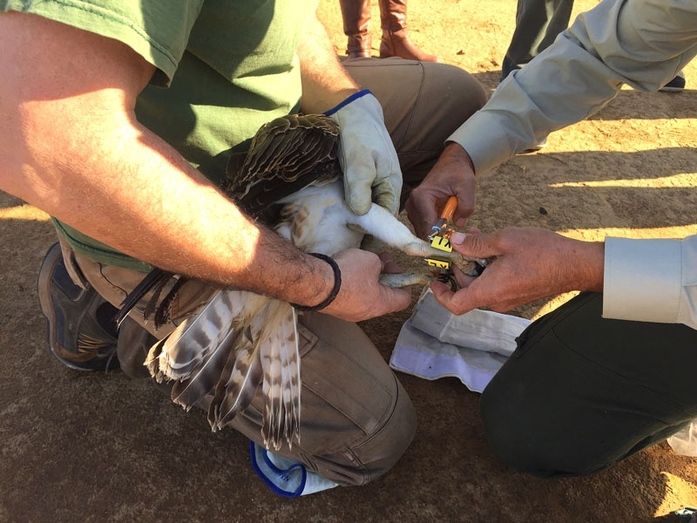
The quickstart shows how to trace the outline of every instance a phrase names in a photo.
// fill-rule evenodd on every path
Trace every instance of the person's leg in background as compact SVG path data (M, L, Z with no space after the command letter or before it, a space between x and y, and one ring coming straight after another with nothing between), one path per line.
M438 57L423 51L413 44L409 38L407 30L407 0L379 0L381 17L381 25L382 33L380 49L380 58L395 57L400 57L405 59L416 60L427 62L434 62L438 61Z
M340 5L342 14L344 34L348 37L346 54L348 58L367 58L371 56L371 38L370 31L371 9L370 0L340 0Z
M518 69L527 63L551 44L559 33L568 27L573 5L573 0L517 0L516 27L507 51L502 62L502 69L501 80L505 79L512 71Z
M542 476L587 474L600 470L672 435L697 416L697 350L697 331L680 324L665 324L602 319L602 293L584 293L533 323L519 337L518 348L484 391L481 400L481 411L488 439L497 454L509 465L519 470Z
M382 32L380 48L380 58L397 57L406 59L433 62L439 60L436 56L423 51L413 44L409 38L407 30L407 0L379 0ZM370 0L340 0L344 32L348 39L346 54L350 58L366 58L371 56L371 45L372 41L370 32L371 6Z
M573 7L573 0L517 0L516 27L507 51L502 62L502 71L500 81L504 80L511 72L522 67L552 44L558 35L568 27ZM684 74L681 70L674 78L658 91L676 93L682 92L687 84Z

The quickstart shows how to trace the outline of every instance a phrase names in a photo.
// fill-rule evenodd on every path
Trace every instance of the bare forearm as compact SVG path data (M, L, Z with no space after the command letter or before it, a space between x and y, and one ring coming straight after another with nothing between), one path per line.
M251 222L217 189L162 140L140 126L126 113L100 113L99 105L112 103L105 99L109 94L99 94L79 100L72 99L24 104L16 116L26 131L12 150L3 151L3 157L10 159L2 167L3 188L39 207L85 233L130 255L166 269L221 284L243 288L301 303L312 303L329 292L332 276L326 264L301 253L283 239ZM8 144L12 138L4 137L3 143Z
M302 102L302 110L307 113L322 113L333 107L352 94L360 89L358 85L348 74L338 60L334 49L329 39L325 28L316 16L311 22L298 49L301 66L303 95Z
M27 200L87 234L130 255L166 269L229 286L246 289L303 305L318 305L328 296L335 283L334 272L329 264L301 252L280 237L248 220L221 192L197 172L170 146L137 123L134 114L135 100L154 73L154 66L127 46L114 40L32 15L13 13L0 15L0 70L7 72L0 79L0 188ZM322 311L355 322L401 309L409 304L409 293L380 287L377 280L382 265L376 255L350 249L336 256L343 282L334 301Z

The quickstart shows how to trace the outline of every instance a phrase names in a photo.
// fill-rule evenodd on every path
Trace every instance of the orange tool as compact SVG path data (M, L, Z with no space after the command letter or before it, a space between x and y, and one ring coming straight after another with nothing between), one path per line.
M431 234L428 237L429 240L433 240L437 236L443 235L447 226L453 217L458 205L458 200L456 196L452 194L448 199L441 212L438 222L432 226Z

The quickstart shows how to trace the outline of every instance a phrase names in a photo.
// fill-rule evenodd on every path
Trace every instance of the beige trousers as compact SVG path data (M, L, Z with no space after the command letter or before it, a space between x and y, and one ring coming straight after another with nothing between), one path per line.
M310 469L341 485L362 485L383 474L395 464L409 445L415 433L416 417L411 401L400 383L372 343L358 326L318 313L306 313L300 319L302 370L302 406L301 445L281 448L281 454L300 460ZM361 85L371 90L383 104L386 123L398 152L407 187L413 187L423 178L437 158L448 135L484 103L485 95L480 85L464 71L447 65L415 62L398 59L360 59L344 62L348 69ZM118 354L122 369L130 376L148 376L142 364L150 344L172 331L175 324L197 311L206 301L213 289L202 284L198 286L192 282L184 287L173 309L175 318L172 324L157 330L144 320L142 307L136 309L122 327L118 342ZM117 267L104 265L72 252L65 252L68 266L74 262L91 285L108 301L117 306L143 277L142 273ZM254 441L260 442L263 401L258 395L250 407L234 420L233 427Z

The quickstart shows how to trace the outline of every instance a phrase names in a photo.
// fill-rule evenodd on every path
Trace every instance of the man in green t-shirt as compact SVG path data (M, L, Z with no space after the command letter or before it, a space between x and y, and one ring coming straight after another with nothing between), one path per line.
M216 188L230 153L241 150L263 123L290 112L330 112L342 127L341 150L348 205L358 214L365 213L372 199L394 212L398 210L403 177L406 187L416 186L439 156L444 138L485 101L483 90L468 74L447 65L388 60L364 60L342 68L309 2L186 0L125 2L81 0L39 1L0 0L0 67L4 72L0 79L0 187L53 215L61 243L50 250L41 269L39 294L50 325L50 350L67 366L90 371L119 364L128 375L142 375L143 348L172 331L174 323L158 329L144 320L142 310L133 311L116 336L107 320L151 265L219 285L241 288L309 307L323 302L335 286L334 273L330 264L301 252L279 236L249 219ZM334 257L343 278L337 297L319 313L304 314L300 325L303 383L302 447L281 451L340 484L362 484L384 473L396 462L413 438L415 419L410 399L371 343L354 322L405 308L410 302L409 292L379 285L380 259L372 253L351 249ZM207 285L184 289L172 307L175 323L205 303ZM255 441L260 440L257 398L249 410L235 418L234 427Z

